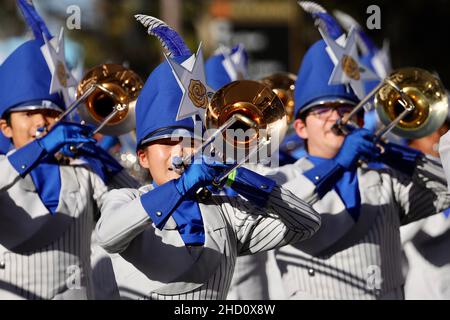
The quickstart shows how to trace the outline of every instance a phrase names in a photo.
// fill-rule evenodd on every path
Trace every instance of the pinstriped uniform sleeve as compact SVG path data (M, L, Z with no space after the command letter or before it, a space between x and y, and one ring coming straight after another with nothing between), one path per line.
M102 247L109 253L119 253L126 249L131 241L148 227L152 223L141 204L140 199L141 192L136 189L130 189L124 188L122 189L116 189L108 192L102 204L101 211L101 216L95 227L96 239L101 247Z
M394 195L397 202L401 206L400 215L401 223L406 224L410 222L418 220L445 210L450 206L450 194L447 187L444 170L439 159L424 156L418 159L416 169L411 178L396 171L391 171Z
M101 216L96 226L96 234L99 245L105 249L108 253L120 253L128 247L129 243L147 228L153 228L162 229L173 211L177 206L181 197L180 193L175 194L176 188L173 180L153 189L149 186L144 186L139 189L125 188L112 190L107 193L101 207Z
M255 206L250 202L240 197L229 198L230 203L233 205L233 209L227 209L228 214L234 227L238 243L238 249L239 255L244 255L269 250L310 238L320 228L320 215L308 204L294 195L288 190L275 186L269 196L269 198L264 207L260 208Z
M90 177L93 188L93 198L97 204L97 208L101 208L105 199L107 192L114 189L126 188L130 188L134 189L139 188L139 183L127 173L125 169L123 169L112 177L109 182L106 186L104 182L98 175L91 171L90 172ZM99 213L95 220L99 220L98 219L100 212Z

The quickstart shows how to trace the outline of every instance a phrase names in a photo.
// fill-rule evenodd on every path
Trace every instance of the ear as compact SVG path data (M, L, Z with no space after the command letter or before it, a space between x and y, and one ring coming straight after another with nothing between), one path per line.
M0 119L0 128L4 136L8 138L12 138L12 128L8 125L6 120L4 119Z
M140 165L144 168L149 169L149 161L147 153L147 148L143 148L145 149L138 149L137 152L137 156L139 160Z
M308 133L306 129L306 124L303 120L299 119L296 119L293 124L295 131L299 137L305 140L308 139Z

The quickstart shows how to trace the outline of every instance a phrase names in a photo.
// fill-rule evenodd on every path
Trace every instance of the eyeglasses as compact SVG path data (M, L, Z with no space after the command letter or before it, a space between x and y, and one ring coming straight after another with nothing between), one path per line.
M315 116L320 119L326 119L331 116L333 110L336 110L340 117L342 117L346 114L350 113L353 110L354 106L350 105L346 105L341 104L337 105L327 105L319 106L311 108L308 114L311 114Z

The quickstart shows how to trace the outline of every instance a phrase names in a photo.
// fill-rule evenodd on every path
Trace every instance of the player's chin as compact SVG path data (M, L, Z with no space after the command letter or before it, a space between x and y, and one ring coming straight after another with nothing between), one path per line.
M166 175L167 181L174 180L174 179L178 179L180 176L180 175L176 170L168 169L166 173Z
M326 131L324 137L325 139L338 142L338 143L342 143L345 137L341 135L337 135L335 132L330 129L331 130Z
M326 139L328 145L339 150L342 145L344 141L345 137L343 136L336 135L332 132L325 136L325 140Z

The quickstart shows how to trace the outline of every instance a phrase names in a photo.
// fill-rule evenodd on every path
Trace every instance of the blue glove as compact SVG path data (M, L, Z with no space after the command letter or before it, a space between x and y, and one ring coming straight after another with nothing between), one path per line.
M367 159L371 159L379 156L380 150L376 146L374 142L375 138L373 134L369 130L365 129L356 129L347 135L342 146L340 150L334 159L339 165L348 170L349 169L356 165L357 161L362 157Z
M402 172L408 175L412 175L415 170L417 166L417 159L424 155L422 152L409 147L396 144L392 143L381 143L384 150L379 157L378 160L392 168Z
M90 143L88 142L96 143L95 139L88 137L91 128L83 125L73 123L69 123L59 122L43 137L36 140L42 148L49 154L53 154L60 150L63 147L72 145L76 146L81 143Z
M257 205L263 208L273 189L276 185L275 181L243 167L239 167L232 172L228 177L227 184L232 190L239 194L243 196L248 200Z
M195 162L189 166L183 174L179 178L175 180L175 185L180 194L183 195L193 192L197 191L201 187L205 187L211 185L212 181L217 177L222 174L225 170L231 167L233 165L227 164L214 162L209 165L210 161L203 156L201 164Z

